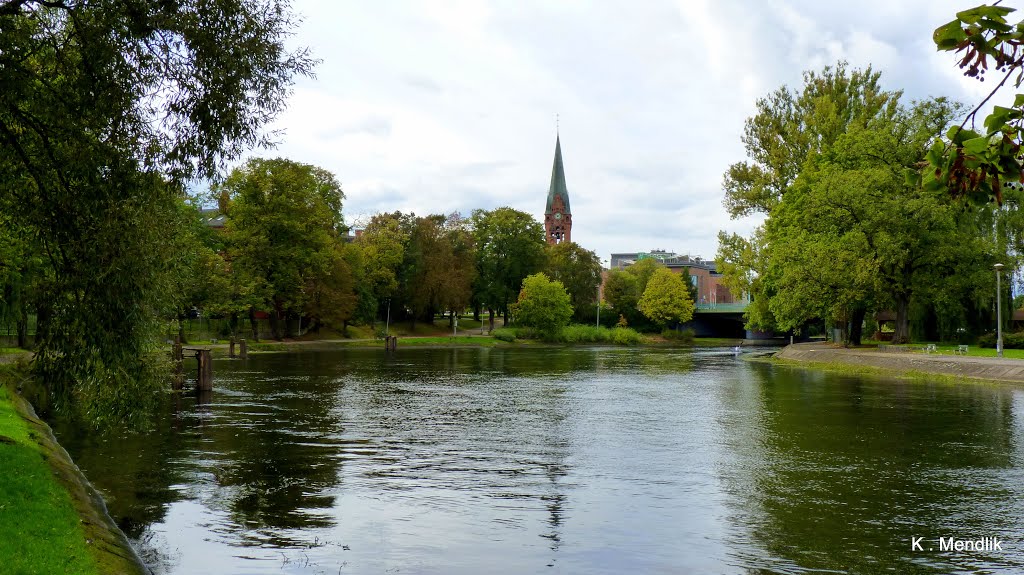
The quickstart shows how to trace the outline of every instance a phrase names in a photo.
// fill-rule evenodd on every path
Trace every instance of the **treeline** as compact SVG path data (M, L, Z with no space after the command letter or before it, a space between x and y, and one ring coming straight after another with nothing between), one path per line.
M234 171L211 191L226 222L220 231L203 224L199 210L191 206L191 219L181 252L189 255L173 305L175 317L184 318L193 308L210 315L230 318L233 331L254 330L257 313L267 312L275 338L294 336L298 330L329 328L344 332L350 324L370 324L382 321L432 322L440 314L460 314L470 309L478 319L486 314L493 330L496 317L510 322L510 306L517 300L525 278L538 272L561 282L568 294L573 316L578 322L593 320L602 270L597 255L572 242L547 246L542 225L530 215L507 207L474 211L468 219L457 214L420 216L398 212L376 214L354 238L342 218L343 191L333 175L319 168L283 159L254 159Z
M850 70L843 64L806 74L801 89L781 88L757 102L757 114L747 120L743 138L749 160L731 165L724 177L725 205L734 218L758 213L766 219L750 237L719 233L718 264L734 294L749 292L753 300L747 312L748 328L800 332L823 322L843 330L847 343L860 344L863 324L881 310L895 311L893 341L970 339L994 326L995 280L992 264L1000 262L1015 270L1024 227L1020 185L1001 186L1002 206L991 199L972 204L951 200L947 188L922 182L920 172L941 156L949 134L963 121L963 107L940 97L906 103L901 92L883 90L873 69ZM1002 300L1009 306L1009 280Z

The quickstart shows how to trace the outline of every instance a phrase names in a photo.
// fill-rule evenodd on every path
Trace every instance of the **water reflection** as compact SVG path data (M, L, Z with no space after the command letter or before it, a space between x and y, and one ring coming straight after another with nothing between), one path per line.
M721 388L722 401L731 408L719 422L727 431L722 436L738 458L723 465L720 472L732 509L738 563L749 564L760 561L779 571L824 570L923 572L946 573L955 570L973 571L988 566L1023 567L1020 557L996 553L963 554L911 552L911 537L925 537L926 545L937 548L936 537L978 538L991 535L1012 542L1019 534L1016 527L1024 517L1024 507L1016 497L1020 469L1012 469L1015 390L975 385L960 386L829 376L820 373L759 367L750 368L751 381L737 378Z
M67 425L55 425L59 438L107 498L110 510L158 573L271 573L688 572L725 573L802 572L809 570L935 572L1022 568L1022 552L1016 547L1002 554L912 554L910 536L1001 536L1011 542L1022 519L1022 393L1001 387L910 384L768 368L738 360L725 350L646 350L603 348L507 349L360 350L272 355L216 363L216 390L210 397L179 397L149 435L96 439Z

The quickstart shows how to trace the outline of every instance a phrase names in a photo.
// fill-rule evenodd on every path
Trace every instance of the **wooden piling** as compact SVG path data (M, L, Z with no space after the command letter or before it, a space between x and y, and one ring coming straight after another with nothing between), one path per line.
M397 348L397 336L385 336L385 349L388 351L395 351Z
M236 342L234 337L233 336L230 338L229 349L229 358L236 358L235 349Z
M211 350L207 349L197 350L198 368L197 391L203 392L212 390L212 363Z
M176 390L180 391L184 385L183 358L182 346L179 340L172 347L172 361L173 365L172 384L172 390Z
M247 359L247 339L240 339L240 359Z

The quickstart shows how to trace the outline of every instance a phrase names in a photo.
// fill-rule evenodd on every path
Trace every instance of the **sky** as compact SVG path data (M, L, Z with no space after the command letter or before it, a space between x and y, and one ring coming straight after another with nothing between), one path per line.
M800 87L802 73L844 60L853 68L874 67L886 89L903 90L907 101L941 95L975 106L992 86L962 77L951 53L937 53L931 40L932 31L975 3L940 0L864 0L853 2L764 0L524 1L382 1L293 0L293 9L303 18L289 44L308 47L320 61L314 78L299 78L286 110L270 128L284 130L275 149L253 152L253 156L279 156L331 170L343 185L345 220L359 227L377 212L452 213L507 206L533 214L541 223L551 174L557 123L573 217L572 240L607 260L611 253L663 250L714 259L720 230L747 235L759 222L758 218L730 219L723 207L722 176L729 165L746 159L741 137L745 120L755 113L756 100L783 86Z

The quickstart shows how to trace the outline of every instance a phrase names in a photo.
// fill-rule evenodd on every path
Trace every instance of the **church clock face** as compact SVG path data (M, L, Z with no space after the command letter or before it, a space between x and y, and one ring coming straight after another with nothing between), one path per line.
M554 215L554 217L556 220L560 220L562 218L562 214L558 212L557 211Z

